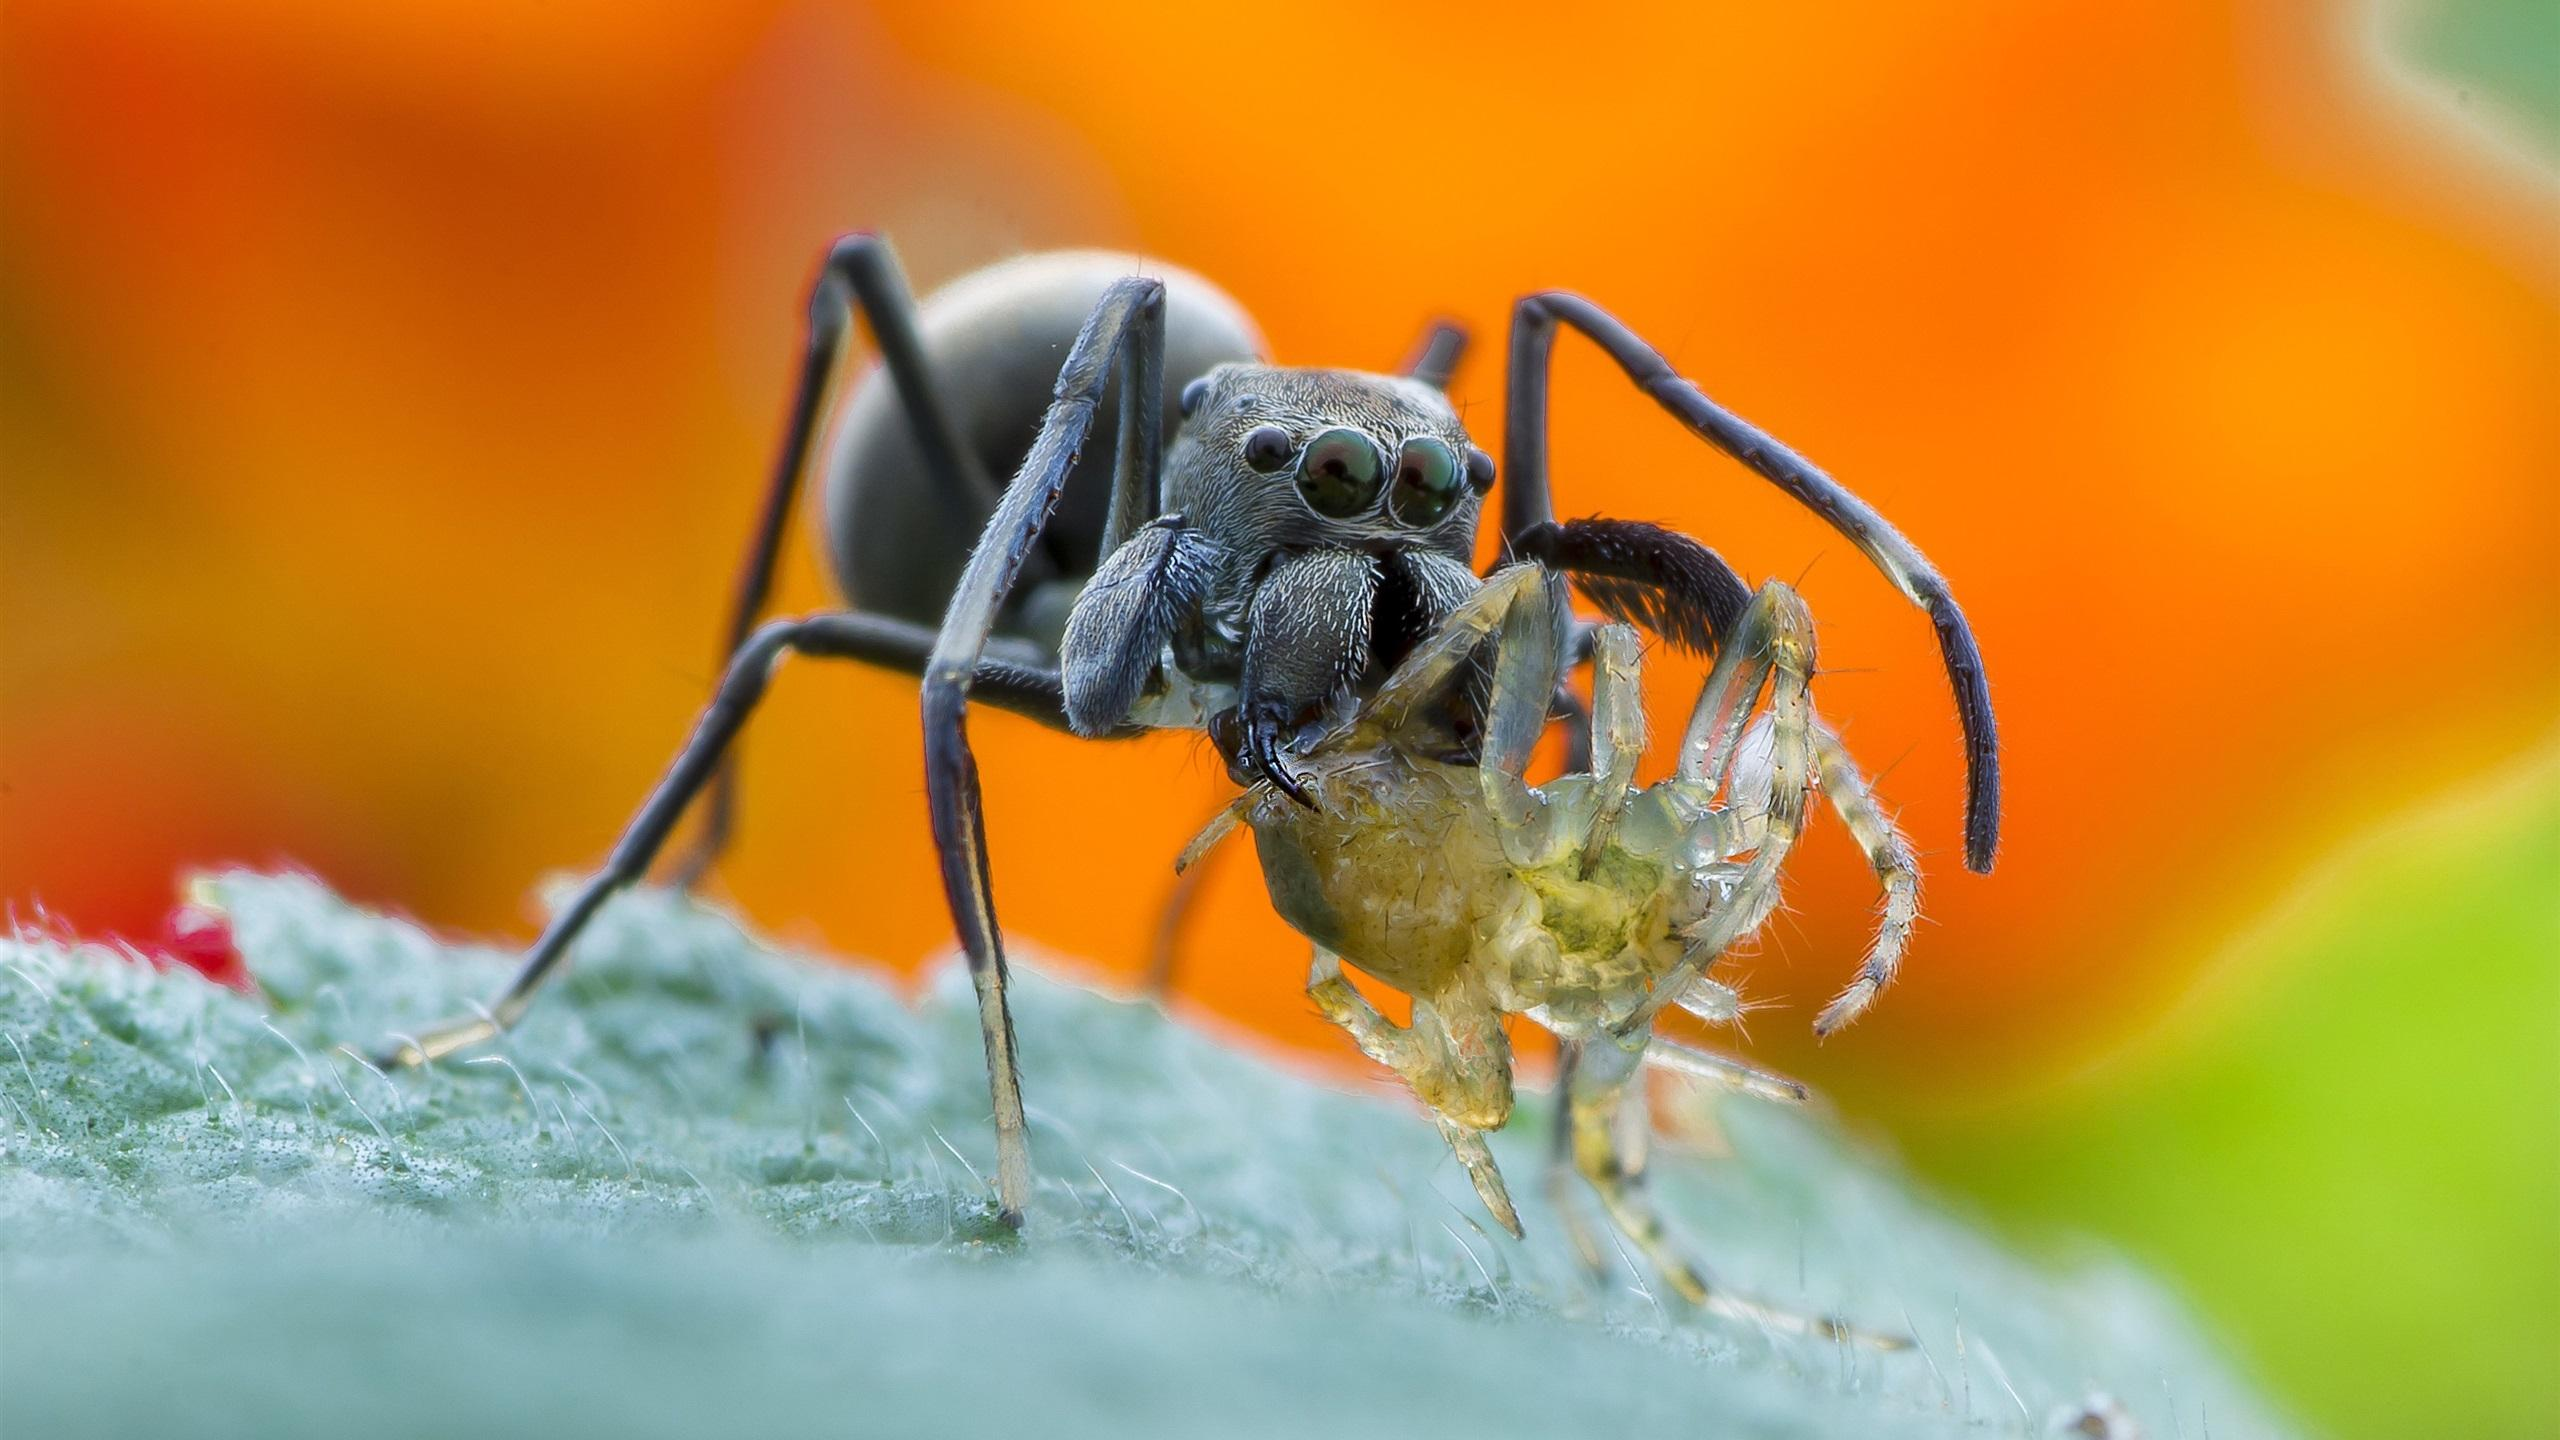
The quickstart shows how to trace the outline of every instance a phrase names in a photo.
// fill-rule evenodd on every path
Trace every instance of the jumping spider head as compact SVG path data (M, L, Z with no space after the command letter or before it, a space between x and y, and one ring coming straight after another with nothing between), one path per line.
M1470 564L1481 505L1496 475L1492 457L1474 445L1442 390L1421 379L1339 370L1227 364L1189 383L1179 395L1183 421L1164 463L1164 515L1141 554L1158 562L1155 585L1178 607L1167 630L1174 666L1158 672L1130 702L1138 713L1176 693L1197 712L1241 779L1263 778L1304 799L1284 755L1335 728L1368 681L1390 669L1479 584ZM1063 665L1071 716L1093 692L1091 663L1125 613L1113 565L1105 565L1068 628ZM1098 702L1091 713L1098 726L1109 707Z

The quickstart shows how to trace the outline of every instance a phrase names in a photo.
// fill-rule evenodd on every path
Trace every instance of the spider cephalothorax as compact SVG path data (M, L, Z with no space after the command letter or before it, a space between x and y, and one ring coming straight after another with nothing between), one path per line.
M1070 616L1061 655L1068 718L1082 732L1096 735L1125 722L1210 726L1239 768L1300 794L1282 753L1339 722L1341 710L1479 585L1470 562L1481 503L1494 478L1493 459L1475 446L1439 388L1411 377L1230 363L1190 382L1180 394L1181 426L1165 458L1164 513L1103 564Z

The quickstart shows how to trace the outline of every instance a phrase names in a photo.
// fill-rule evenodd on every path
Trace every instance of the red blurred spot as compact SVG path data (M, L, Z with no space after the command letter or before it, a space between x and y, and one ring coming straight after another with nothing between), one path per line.
M218 984L250 995L256 986L235 943L227 916L212 907L187 902L168 913L157 941L138 941L112 932L104 938L162 969L183 966Z

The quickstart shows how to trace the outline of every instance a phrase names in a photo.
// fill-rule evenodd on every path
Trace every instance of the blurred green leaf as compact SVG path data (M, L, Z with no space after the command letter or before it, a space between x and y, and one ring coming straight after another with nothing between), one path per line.
M2275 1388L2340 1437L2546 1435L2560 1422L2560 1004L2560 752L2545 752L2522 771L2366 836L2314 876L2223 957L2206 986L2141 1045L2054 1093L1911 1140L1916 1163L2028 1231L2080 1230L2108 1236L2170 1275Z
M2392 42L2411 65L2448 83L2458 104L2468 109L2478 102L2505 113L2524 131L2522 137L2548 159L2560 159L2560 16L2546 0L2435 0L2431 3L2403 3L2391 21Z

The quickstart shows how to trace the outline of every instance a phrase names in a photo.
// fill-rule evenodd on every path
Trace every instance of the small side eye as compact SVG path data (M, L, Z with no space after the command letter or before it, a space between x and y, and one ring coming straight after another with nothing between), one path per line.
M1308 444L1301 459L1296 482L1304 501L1318 514L1334 518L1351 518L1374 507L1385 479L1385 461L1376 442L1362 432L1348 428L1324 431Z
M1490 492L1496 477L1495 458L1480 448L1470 447L1465 458L1465 468L1468 486L1480 495Z
M1178 405L1181 416L1187 418L1193 415L1207 395L1210 387L1210 380L1205 376L1194 379L1186 384L1179 393Z
M1450 448L1438 439L1418 437L1407 440L1399 453L1387 508L1401 525L1418 528L1435 524L1453 509L1461 491L1460 465Z
M1294 451L1287 432L1275 426L1261 426L1247 434L1243 444L1243 453L1247 463L1259 473L1273 473L1285 467Z

